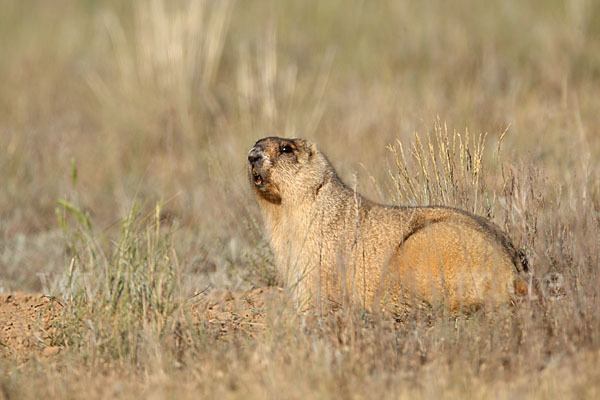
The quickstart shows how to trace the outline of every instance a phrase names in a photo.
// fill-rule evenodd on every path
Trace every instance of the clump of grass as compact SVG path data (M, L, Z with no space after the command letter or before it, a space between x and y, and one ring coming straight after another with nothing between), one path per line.
M122 219L120 229L116 237L108 239L94 233L90 217L69 202L62 201L58 212L61 224L68 235L68 245L72 254L67 276L68 285L64 294L65 307L61 322L61 335L58 341L68 348L93 347L93 353L105 358L123 358L136 357L136 350L141 342L140 332L147 331L157 339L163 335L169 319L178 307L180 296L179 264L173 247L172 228L161 226L161 205L157 204L152 212L143 215L137 205L133 206L127 216ZM68 228L67 216L75 217L76 224L74 228Z
M442 124L438 118L434 126L434 134L427 134L425 140L416 132L407 158L401 141L397 140L395 144L387 146L394 156L396 171L389 171L396 188L392 194L398 204L411 205L443 205L459 207L475 213L488 216L492 216L492 206L490 202L490 195L485 185L484 151L487 134L471 135L467 128L464 135L455 130L450 133L446 124ZM499 155L501 143L506 131L500 134L495 154Z

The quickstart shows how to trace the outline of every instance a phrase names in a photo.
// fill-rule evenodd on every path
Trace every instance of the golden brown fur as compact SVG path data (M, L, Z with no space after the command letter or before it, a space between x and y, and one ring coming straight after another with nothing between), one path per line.
M300 139L285 139L272 137L259 140L249 152L249 178L263 214L271 245L279 271L286 285L291 289L300 307L322 305L326 302L336 304L348 302L372 311L386 310L395 311L405 306L423 302L433 305L444 304L453 310L489 304L496 305L510 301L515 291L515 278L520 266L519 255L504 233L487 220L460 210L446 207L397 207L380 205L366 199L344 185L323 153L313 143Z

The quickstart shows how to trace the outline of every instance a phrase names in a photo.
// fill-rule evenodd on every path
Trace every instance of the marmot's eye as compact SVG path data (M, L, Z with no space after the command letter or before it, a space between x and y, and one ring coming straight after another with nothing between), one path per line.
M292 153L293 151L292 147L290 145L286 145L282 147L281 152L284 153Z

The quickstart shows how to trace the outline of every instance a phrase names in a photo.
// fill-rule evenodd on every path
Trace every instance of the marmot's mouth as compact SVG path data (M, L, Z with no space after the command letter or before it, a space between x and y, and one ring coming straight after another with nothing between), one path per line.
M254 184L258 186L262 184L263 183L263 179L261 175L253 168L252 167L252 171L251 171L254 183Z

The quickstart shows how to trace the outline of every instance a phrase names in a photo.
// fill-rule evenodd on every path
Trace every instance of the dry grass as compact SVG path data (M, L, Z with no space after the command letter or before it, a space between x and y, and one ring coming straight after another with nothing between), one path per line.
M0 5L0 184L0 291L43 291L40 273L48 278L47 284L66 306L52 343L64 348L56 358L0 359L0 398L87 397L354 398L515 398L598 398L600 351L599 266L600 238L598 167L600 114L600 6L595 1L473 2L255 1L232 2L151 0L125 4L111 0L78 2L5 2ZM319 318L294 314L279 296L266 304L261 329L235 331L224 341L215 327L190 312L193 293L215 288L237 290L276 283L258 212L245 179L245 154L256 139L270 134L308 137L317 141L348 183L356 172L359 190L370 198L390 203L455 205L488 216L506 230L527 255L540 291L510 311L452 318L436 312L416 312L399 321L345 310Z

